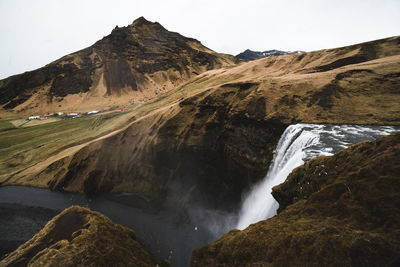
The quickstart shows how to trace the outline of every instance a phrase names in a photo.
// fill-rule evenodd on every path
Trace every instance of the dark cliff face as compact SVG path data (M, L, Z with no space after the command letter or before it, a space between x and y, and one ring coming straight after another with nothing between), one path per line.
M135 233L126 227L114 223L102 214L77 206L72 206L55 217L38 233L31 239L10 254L0 262L0 266L42 266L45 264L47 266L155 266L155 264L148 254L136 240Z
M162 167L170 173L168 178L176 187L169 188L169 198L173 198L182 190L190 193L189 202L213 207L219 209L236 209L241 199L241 193L263 177L268 169L275 145L287 125L276 119L265 119L265 98L250 96L259 86L255 83L237 83L233 84L227 84L215 92L202 94L185 100L180 103L181 110L164 124L159 130L158 135L160 139L155 149L159 151L155 162L163 162ZM162 176L163 170L158 175Z
M399 256L400 242L399 230L400 222L400 171L398 161L400 154L400 133L352 146L330 157L320 157L309 161L292 172L284 183L273 189L273 194L280 204L280 213L273 218L251 225L243 231L233 230L216 241L194 250L191 260L191 266L387 266Z
M119 134L105 140L94 143L76 153L69 164L62 163L48 185L53 190L78 190L90 194L113 191L137 192L145 195L158 204L181 207L193 204L222 209L236 209L241 199L241 193L264 176L267 171L276 144L287 125L276 119L265 119L265 101L261 96L256 97L252 94L257 90L258 84L254 83L225 84L220 90L206 92L180 102L170 113L158 114L142 119Z
M21 104L42 90L47 97L47 102L51 103L56 98L60 102L62 98L70 94L86 93L103 84L107 87L107 96L120 95L130 91L153 90L167 90L168 84L175 86L192 77L206 70L215 68L225 64L235 63L234 57L224 56L224 58L205 47L198 41L167 30L158 23L152 23L141 17L126 27L117 27L107 36L90 47L66 56L39 69L10 77L0 81L0 104L6 109L12 109ZM45 103L37 103L42 106Z

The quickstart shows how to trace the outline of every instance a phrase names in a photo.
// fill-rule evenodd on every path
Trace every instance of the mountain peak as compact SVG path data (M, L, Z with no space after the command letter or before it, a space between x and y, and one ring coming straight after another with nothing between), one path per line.
M61 103L67 95L103 90L101 94L97 94L96 106L102 100L105 106L108 100L104 97L126 95L138 101L145 101L146 97L158 95L174 88L194 76L209 69L218 68L224 65L234 64L236 59L232 57L227 60L225 56L219 55L208 49L195 40L167 30L157 22L151 22L140 16L128 26L120 27L116 26L109 35L98 41L92 46L66 56L49 64L42 68L25 74L19 75L5 81L0 81L0 106L4 105L8 109L13 109L23 103L35 94L37 88L45 86L48 93L46 108L51 109L69 109L73 106L66 107L66 103ZM30 83L28 88L22 84ZM172 72L177 74L169 76ZM26 106L21 106L22 110ZM128 97L126 101L130 101Z
M135 26L148 25L152 25L157 23L158 24L157 22L152 23L154 22L149 21L142 16L133 21L131 25L129 26Z
M292 51L294 52L288 51L282 51L274 49L261 52L259 51L253 51L249 49L246 49L245 51L235 56L237 57L237 58L248 61L273 56L277 56L291 54L301 53L304 51Z

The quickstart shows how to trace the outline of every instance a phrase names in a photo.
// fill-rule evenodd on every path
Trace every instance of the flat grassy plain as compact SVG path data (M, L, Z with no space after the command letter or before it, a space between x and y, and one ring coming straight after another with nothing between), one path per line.
M69 147L95 138L122 126L129 120L131 112L124 113L108 113L72 119L65 119L47 123L26 127L23 126L17 127L10 121L4 120L0 121L0 175L10 173L44 160L57 152Z

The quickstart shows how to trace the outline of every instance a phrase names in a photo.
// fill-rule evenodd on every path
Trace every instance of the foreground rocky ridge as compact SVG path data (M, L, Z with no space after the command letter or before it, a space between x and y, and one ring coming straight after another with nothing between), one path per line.
M135 239L135 233L126 227L116 224L102 214L77 206L72 206L55 217L38 233L31 239L10 254L0 262L0 266L113 266L156 266L149 255Z
M375 124L400 125L400 45L400 36L347 47L257 60L231 68L224 68L203 73L180 87L144 106L141 113L133 113L131 123L113 134L87 143L21 171L1 177L2 186L15 184L45 187L52 189L95 194L105 192L131 192L143 195L157 204L179 207L192 204L224 209L236 209L241 199L242 192L261 179L266 173L276 145L286 126L295 122L322 123Z
M17 204L0 203L0 244L0 260L6 256L5 255L15 250L43 228L47 223L50 220L57 215L56 211L49 209L37 207L29 207Z
M0 106L3 110L3 114L7 115L6 111L23 114L44 113L60 111L72 111L76 109L83 111L115 105L125 105L144 101L157 95L168 91L194 76L207 70L234 64L237 60L231 56L216 53L205 47L198 41L167 30L158 23L152 23L141 17L126 27L116 27L111 34L89 47L61 58L39 69L10 77L0 81Z
M284 183L273 189L273 194L280 204L280 213L273 218L251 225L243 231L233 230L218 240L195 250L192 255L191 266L363 266L387 266L399 257L400 245L400 181L398 160L400 156L400 133L355 145L329 157L318 157L295 169Z

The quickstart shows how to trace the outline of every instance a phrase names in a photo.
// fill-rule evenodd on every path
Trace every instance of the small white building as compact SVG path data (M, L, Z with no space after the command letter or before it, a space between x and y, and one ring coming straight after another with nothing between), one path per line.
M30 120L40 119L40 116L31 116L27 119Z

